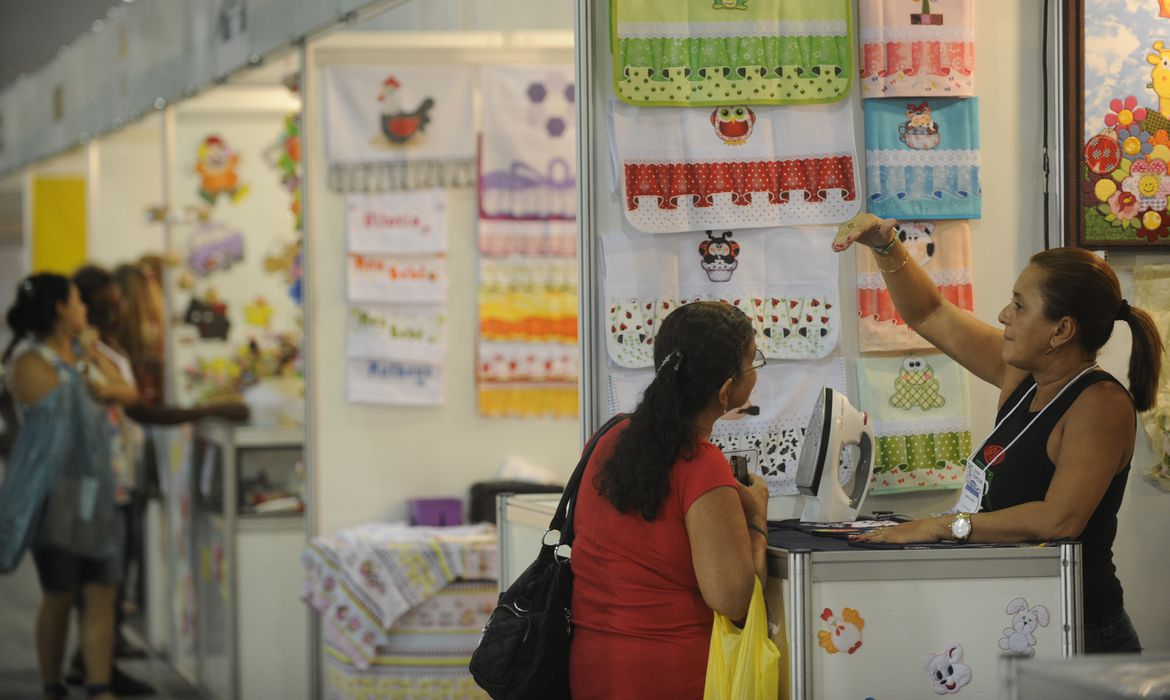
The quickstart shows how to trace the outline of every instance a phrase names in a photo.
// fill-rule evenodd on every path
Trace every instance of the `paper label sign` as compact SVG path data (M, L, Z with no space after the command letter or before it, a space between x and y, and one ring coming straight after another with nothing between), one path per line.
M355 253L412 254L430 254L447 252L447 196L444 190L432 189L382 194L358 194L347 196L347 231L348 251Z
M352 358L367 358L390 359L408 362L434 363L445 355L447 340L447 323L443 310L439 306L405 307L363 304L350 307L347 325L347 355Z
M348 360L347 393L349 402L412 406L441 405L443 401L443 371L441 366L372 359L368 360Z
M445 259L440 257L409 257L350 254L348 258L348 297L350 301L383 302L389 303L442 302L446 300L447 290L447 272Z

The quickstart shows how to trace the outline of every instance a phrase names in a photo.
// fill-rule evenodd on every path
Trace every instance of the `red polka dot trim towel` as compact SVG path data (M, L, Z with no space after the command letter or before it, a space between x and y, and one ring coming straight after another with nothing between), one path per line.
M758 416L731 411L715 423L710 441L726 453L734 451L743 453L749 458L749 470L763 475L771 495L796 495L795 474L804 434L817 398L824 387L831 387L844 394L846 390L845 360L839 356L817 360L774 362L759 370L751 401L759 410ZM610 370L610 412L630 412L635 408L643 391L653 377L653 370ZM845 482L851 478L851 471L844 475Z
M968 374L956 363L944 355L923 353L888 357L862 357L857 360L860 408L869 414L878 443L871 494L906 491L960 488L963 483L963 468L959 465L971 452Z
M839 257L832 253L829 243L835 231L824 226L793 229L743 230L718 229L683 234L655 235L616 233L602 235L605 264L605 329L610 360L624 368L652 367L655 335L663 319L680 305L702 300L723 300L745 311L755 327L757 347L770 359L806 359L826 357L837 348L840 324L837 273Z
M974 96L974 0L947 0L943 2L916 3L905 0L859 0L859 26L861 49L860 83L863 97Z
M899 224L895 230L908 252L933 280L943 297L966 311L974 309L971 276L970 230L967 221L907 221ZM932 346L908 326L895 310L884 280L870 249L863 246L856 246L857 254L858 313L859 319L859 347L862 352L869 352L916 349L933 350ZM895 260L881 263L887 267L897 264Z
M805 224L830 224L845 221L859 210L852 104L846 99L833 104L781 108L735 104L713 108L641 109L614 102L614 139L626 218L636 230L651 233L677 232L721 228L751 228Z

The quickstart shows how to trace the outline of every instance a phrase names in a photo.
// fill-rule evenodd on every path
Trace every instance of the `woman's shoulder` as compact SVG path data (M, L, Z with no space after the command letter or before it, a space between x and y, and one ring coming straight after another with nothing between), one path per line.
M32 406L56 387L60 380L56 369L49 359L31 346L18 355L12 363L8 376L11 390L15 399L22 404Z

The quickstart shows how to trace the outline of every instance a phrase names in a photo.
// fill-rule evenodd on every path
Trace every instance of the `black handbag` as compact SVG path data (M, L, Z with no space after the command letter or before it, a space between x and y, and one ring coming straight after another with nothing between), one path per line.
M619 414L609 420L588 442L573 474L565 488L536 559L499 597L497 606L483 629L483 635L471 658L469 669L476 683L496 700L557 700L570 697L569 682L569 658L572 629L571 604L573 581L570 559L559 551L561 546L571 546L574 538L572 503L589 459L600 437L626 416ZM549 543L549 534L555 531L560 535L555 543Z

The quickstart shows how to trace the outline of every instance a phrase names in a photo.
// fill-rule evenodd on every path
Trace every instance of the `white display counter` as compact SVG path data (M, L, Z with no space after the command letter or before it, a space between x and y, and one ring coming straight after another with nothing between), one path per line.
M1041 659L1058 659L1080 653L1080 545L931 547L908 549L864 549L833 539L771 529L765 596L773 623L774 640L782 653L781 698L792 700L852 698L930 699L962 690L964 698L999 698L1001 658L1015 648ZM503 495L499 502L500 582L505 589L534 558L559 497L535 495Z

